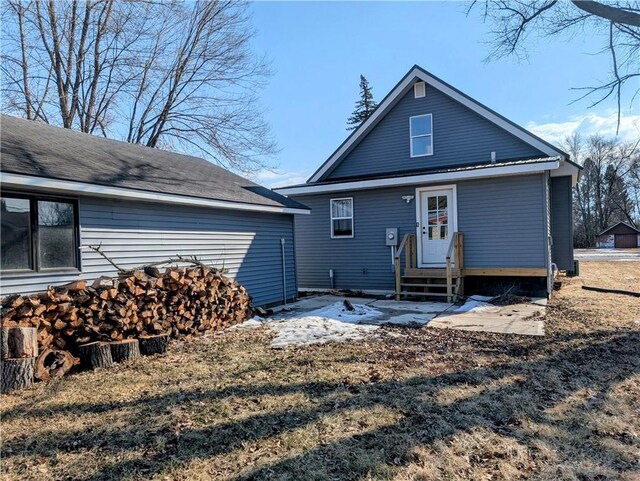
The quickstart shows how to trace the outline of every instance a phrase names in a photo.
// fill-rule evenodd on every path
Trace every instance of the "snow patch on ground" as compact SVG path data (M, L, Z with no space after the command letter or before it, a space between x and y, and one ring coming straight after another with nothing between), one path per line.
M494 297L475 295L469 297L467 301L461 306L453 311L459 313L470 312L480 312L488 310L495 307L489 303Z
M290 317L271 318L263 320L254 318L236 326L237 329L253 329L264 325L277 334L270 346L274 348L283 348L289 346L300 346L333 342L343 342L363 339L379 329L378 325L358 324L365 321L370 321L380 317L384 314L378 310L365 305L353 304L354 311L348 311L341 301L309 312L301 316L294 314Z
M362 304L353 304L354 311L348 311L342 302L338 302L333 304L317 309L308 313L307 316L316 317L320 317L348 323L360 323L364 321L375 319L380 317L384 314L375 308Z
M348 322L339 321L325 317L313 316L303 317L266 323L270 329L276 332L277 336L271 343L272 348L282 348L294 345L299 346L317 344L322 344L330 342L342 342L360 340L372 334L380 326L372 325L360 325Z

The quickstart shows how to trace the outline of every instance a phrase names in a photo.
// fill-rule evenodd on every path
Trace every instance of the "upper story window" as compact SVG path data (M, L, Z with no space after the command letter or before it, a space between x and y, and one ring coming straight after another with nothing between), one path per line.
M342 198L338 199L330 199L331 219L331 238L350 238L354 237L353 212L353 198Z
M2 195L0 200L1 244L0 271L36 271L78 269L78 236L77 205L75 201L17 194Z
M433 154L433 142L432 119L432 114L427 114L423 115L415 116L410 117L410 147L411 157L429 156Z

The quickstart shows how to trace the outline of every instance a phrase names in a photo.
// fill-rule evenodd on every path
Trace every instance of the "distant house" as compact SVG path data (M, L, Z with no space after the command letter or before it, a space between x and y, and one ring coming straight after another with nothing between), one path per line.
M85 246L99 246L119 267L128 268L165 260L176 255L196 256L202 261L226 269L230 275L246 286L256 305L266 305L295 297L297 289L294 249L294 214L309 214L308 208L202 159L107 139L4 115L1 119L1 295L32 292L80 278L91 280L102 275L112 275L116 271L106 260Z
M619 222L600 233L596 238L596 246L599 248L636 248L640 246L640 230L637 229L624 222Z
M515 282L537 291L551 292L553 267L573 271L571 194L581 168L570 161L568 154L531 133L416 65L406 74L362 125L352 133L304 184L278 188L278 192L311 207L311 215L296 218L296 246L299 283L302 289L326 289L331 287L418 296L452 297L466 286L466 292L487 290Z

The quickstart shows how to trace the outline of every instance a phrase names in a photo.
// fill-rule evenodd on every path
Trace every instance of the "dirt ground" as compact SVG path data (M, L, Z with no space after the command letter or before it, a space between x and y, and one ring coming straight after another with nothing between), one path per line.
M44 480L212 480L482 480L511 479L571 480L640 479L640 302L638 298L581 290L582 284L638 290L640 272L637 262L584 262L581 278L561 279L562 285L548 306L545 338L434 329L384 328L387 334L376 340L272 350L268 330L240 330L174 344L165 356L140 359L113 369L82 373L2 397L2 478Z

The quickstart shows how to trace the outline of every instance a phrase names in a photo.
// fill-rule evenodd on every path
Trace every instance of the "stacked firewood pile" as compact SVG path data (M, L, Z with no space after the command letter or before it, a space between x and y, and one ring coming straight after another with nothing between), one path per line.
M29 296L11 296L2 300L1 327L37 327L37 343L41 356L46 353L55 370L65 363L69 368L74 365L73 356L95 356L105 343L114 344L111 349L119 352L130 348L133 352L161 350L166 347L166 339L194 335L201 335L208 331L219 330L245 320L251 315L251 300L243 286L225 276L219 270L199 264L188 267L169 267L161 272L157 267L149 266L131 271L121 271L117 278L100 277L90 285L81 280ZM132 347L131 339L140 339L140 346ZM83 364L95 367L92 363L83 360ZM85 346L94 346L93 351ZM49 364L43 363L46 371ZM120 358L126 355L116 354Z

